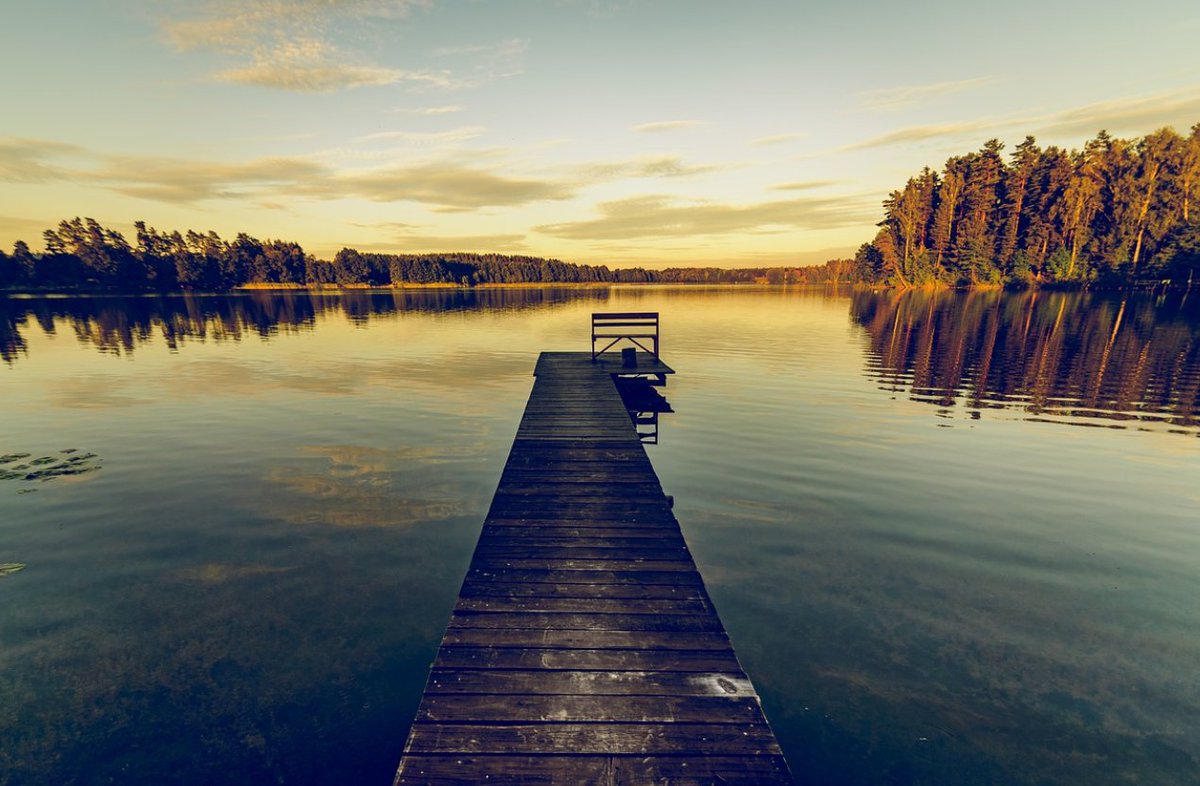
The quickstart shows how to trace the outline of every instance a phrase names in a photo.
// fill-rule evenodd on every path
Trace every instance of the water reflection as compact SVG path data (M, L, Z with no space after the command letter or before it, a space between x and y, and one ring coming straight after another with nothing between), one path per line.
M402 526L443 521L466 512L466 491L454 480L462 473L450 465L478 461L477 451L464 447L425 446L396 450L387 450L357 445L305 446L296 458L267 469L263 484L247 502L247 507L263 517L296 524L316 524L350 528Z
M1015 294L989 291L968 293L915 291L902 293L857 291L851 296L851 315L870 335L867 373L887 391L906 392L912 400L935 404L943 416L953 416L959 406L976 419L987 409L1022 410L1033 419L1116 427L1168 424L1171 430L1194 434L1200 423L1200 299L1177 293L1163 295L1038 292Z
M609 289L498 288L494 289L449 289L369 291L324 294L316 292L252 292L234 295L124 296L27 298L0 297L0 358L9 365L28 352L28 331L34 323L49 335L68 325L80 342L107 353L126 354L159 336L172 351L188 341L238 341L251 335L266 338L278 333L311 330L320 316L342 314L355 323L364 324L373 317L390 316L402 312L437 313L464 311L507 311L543 309L569 302L608 299Z

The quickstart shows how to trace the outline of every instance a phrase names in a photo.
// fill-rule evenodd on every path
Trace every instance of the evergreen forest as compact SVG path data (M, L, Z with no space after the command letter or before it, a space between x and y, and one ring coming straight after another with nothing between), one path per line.
M1186 137L1167 127L1135 140L1117 139L1102 131L1079 150L1040 146L1029 136L1007 155L998 139L989 140L979 151L951 157L939 172L926 167L883 201L883 216L874 239L859 248L853 259L832 259L822 265L748 268L678 267L659 269L576 264L531 256L467 253L381 254L343 248L330 261L318 259L290 240L260 240L242 232L229 241L212 232L164 232L136 221L134 241L88 217L66 220L43 233L44 251L34 252L25 241L16 242L10 254L0 250L0 290L223 291L250 286L292 286L297 287L594 283L802 284L856 283L905 288L928 286L1124 286L1166 283L1191 285L1200 278L1200 127L1197 123Z

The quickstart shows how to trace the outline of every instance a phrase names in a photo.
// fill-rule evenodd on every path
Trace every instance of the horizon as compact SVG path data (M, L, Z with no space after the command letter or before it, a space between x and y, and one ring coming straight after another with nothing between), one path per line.
M613 268L804 266L849 256L873 236L885 196L919 171L998 137L1008 152L1028 134L1042 144L1076 148L1101 130L1131 138L1167 125L1183 133L1200 118L1200 73L1188 51L1200 27L1200 10L1182 2L1156 3L1133 19L1110 1L1092 9L1082 32L1070 9L1020 2L1003 13L945 3L917 10L872 2L828 7L769 1L747 13L727 5L550 0L502 6L414 0L120 2L103 9L54 1L12 10L0 81L9 99L0 141L0 247L21 239L39 248L42 231L75 216L90 216L130 237L137 218L163 230L192 229L294 241L324 260L343 247L401 254L457 251L543 257Z

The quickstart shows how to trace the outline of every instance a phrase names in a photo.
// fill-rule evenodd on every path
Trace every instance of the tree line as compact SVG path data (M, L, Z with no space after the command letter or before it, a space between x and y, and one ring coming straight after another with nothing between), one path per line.
M1169 280L1189 284L1200 276L1200 127L1197 123L1186 137L1167 127L1137 139L1117 139L1102 131L1078 150L1039 146L1033 137L1026 137L1006 158L1001 142L992 138L979 151L951 157L939 173L927 167L886 198L877 236L856 253L853 277L858 281L902 286L1020 284L1050 282L1126 284L1132 282Z
M76 217L43 232L44 252L35 253L24 240L15 243L11 255L0 250L0 289L152 291L226 291L240 287L278 285L312 287L339 286L474 285L528 283L699 283L703 284L758 283L822 283L852 270L852 261L844 260L810 268L736 268L677 267L657 270L586 265L530 256L468 253L404 254L365 253L345 247L329 261L318 259L290 240L260 240L242 232L229 242L213 231L162 232L138 220L134 242L91 218Z
M249 285L366 286L597 283L779 284L860 283L906 287L938 285L1130 284L1167 281L1190 285L1200 278L1200 127L1197 123L1186 137L1167 127L1137 139L1117 139L1102 131L1079 150L1040 146L1029 136L1006 157L1001 142L991 139L978 151L951 157L939 173L927 167L883 201L884 214L875 238L859 248L853 259L837 259L815 266L742 268L674 267L661 270L577 264L531 256L469 253L379 254L344 248L328 261L315 258L292 240L260 240L242 232L229 242L213 232L162 232L137 221L135 242L89 218L73 218L43 232L45 252L35 253L21 240L10 254L0 251L0 289L224 291Z

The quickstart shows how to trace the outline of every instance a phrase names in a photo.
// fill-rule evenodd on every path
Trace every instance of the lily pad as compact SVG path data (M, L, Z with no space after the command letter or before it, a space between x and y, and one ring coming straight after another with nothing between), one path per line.
M59 460L55 457L39 457L41 458L33 459L30 463L31 465L38 466L55 463Z
M25 569L28 565L21 563L0 563L0 577L7 576Z
M22 459L27 458L32 454L26 453L16 453L14 454L8 454L0 455L0 464L5 464Z

